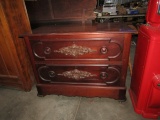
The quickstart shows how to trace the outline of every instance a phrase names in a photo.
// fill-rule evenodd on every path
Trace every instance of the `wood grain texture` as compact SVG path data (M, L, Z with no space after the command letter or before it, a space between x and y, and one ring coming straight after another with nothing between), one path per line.
M2 4L0 4L0 8L1 6L0 11L1 20L0 23L1 21L0 28L1 28L0 31L0 38L1 36L0 44L1 58L3 62L1 63L5 66L6 70L7 68L6 73L3 74L10 75L16 75L17 68L16 67L13 59L13 55L12 52L15 53L15 49L11 50L13 49L10 49L10 47L13 48L13 43L12 39L13 40L11 35L10 32L9 26L8 23L6 23L7 20L4 11L3 13ZM10 70L8 70L9 67Z
M31 90L31 88L33 84L33 75L29 60L28 54L23 40L19 38L19 35L23 33L31 33L31 30L28 17L26 12L25 5L23 0L11 0L13 1L7 0L0 0L0 15L1 19L0 24L0 43L1 60L3 60L3 63L7 72L8 73L1 73L0 85L10 86L22 89L23 90L27 91Z

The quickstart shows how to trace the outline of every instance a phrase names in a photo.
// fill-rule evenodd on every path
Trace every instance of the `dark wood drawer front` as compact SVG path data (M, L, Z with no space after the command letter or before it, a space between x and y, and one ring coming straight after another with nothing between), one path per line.
M40 81L40 83L64 83L64 82L76 84L77 83L85 83L85 84L89 83L96 84L98 83L106 85L118 85L120 79L121 73L121 66L85 66L55 66L37 65L37 70Z
M121 39L116 40L108 39L99 39L101 40L96 40L70 41L51 41L44 40L46 41L41 40L37 41L30 41L32 47L35 60L49 60L68 59L96 59L115 60L120 60L122 59L123 45L123 40Z

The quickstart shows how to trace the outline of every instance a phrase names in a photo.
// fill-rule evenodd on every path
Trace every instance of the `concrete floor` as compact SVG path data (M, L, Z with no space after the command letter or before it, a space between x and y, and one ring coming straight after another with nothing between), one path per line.
M119 102L113 99L105 98L96 98L74 97L68 97L64 96L50 95L43 97L37 97L37 92L35 87L30 91L32 92L26 92L0 87L0 120L149 120L151 119L146 119L139 115L134 112L131 101L127 90L127 101L122 103ZM126 83L128 89L130 85L130 73L128 70L128 73ZM133 58L135 47L135 45L131 45L131 58L133 62Z

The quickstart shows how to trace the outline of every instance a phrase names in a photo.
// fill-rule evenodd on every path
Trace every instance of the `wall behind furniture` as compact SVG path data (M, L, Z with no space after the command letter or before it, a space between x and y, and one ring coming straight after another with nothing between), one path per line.
M45 22L62 21L75 21L80 20L78 21L84 20L91 19L95 17L94 12L95 7L96 9L96 0L39 0L35 1L25 1L29 17L31 23L41 23Z

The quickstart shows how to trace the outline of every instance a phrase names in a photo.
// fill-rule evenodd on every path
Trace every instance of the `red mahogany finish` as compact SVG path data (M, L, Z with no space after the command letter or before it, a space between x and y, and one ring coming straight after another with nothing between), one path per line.
M31 33L31 29L29 21L28 16L25 9L24 0L0 0L0 86L3 86L10 87L26 91L30 91L34 83L34 79L33 72L30 62L28 54L26 48L25 43L21 37L20 39L18 35L26 33Z
M107 97L121 100L125 100L125 94L126 90L125 83L127 69L128 63L129 50L130 46L131 32L134 32L124 24L114 23L106 23L104 24L82 25L73 24L65 25L47 26L38 28L33 30L33 34L24 35L25 41L31 58L32 64L36 78L37 84L38 95L43 95L54 94L72 96L100 97Z

